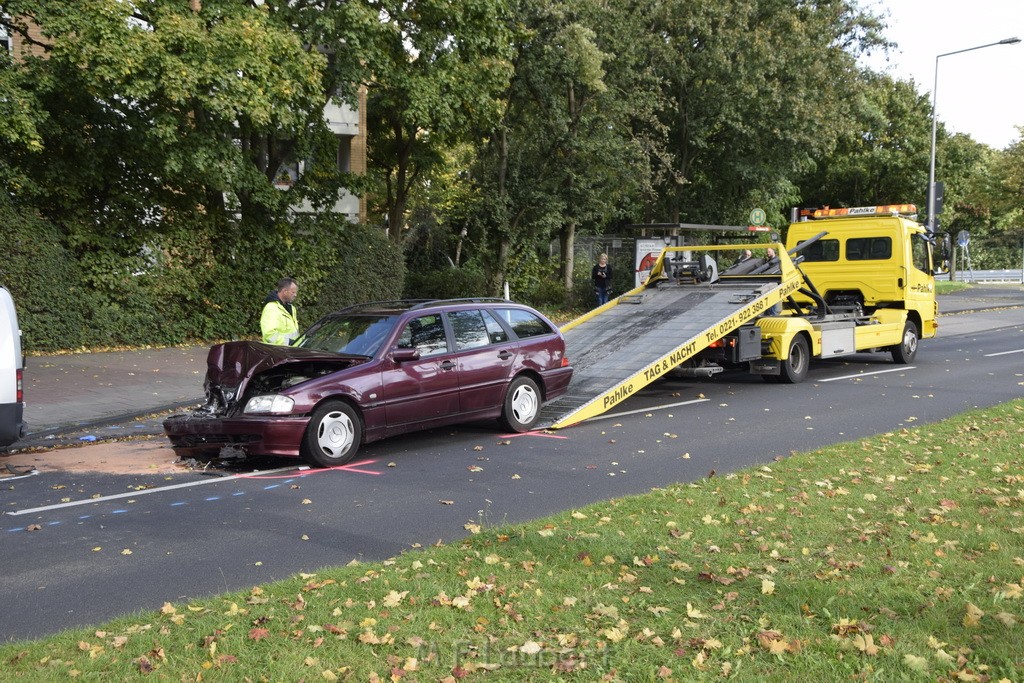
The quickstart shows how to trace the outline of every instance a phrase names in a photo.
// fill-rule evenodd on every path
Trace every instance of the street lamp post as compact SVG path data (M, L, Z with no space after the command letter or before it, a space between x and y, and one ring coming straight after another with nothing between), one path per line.
M929 233L934 233L936 229L935 169L936 161L937 106L937 88L939 59L943 57L1000 45L1016 44L1021 42L1021 38L1011 37L996 42L945 53L936 55L934 77L932 113L931 148L927 203L928 219L927 225Z

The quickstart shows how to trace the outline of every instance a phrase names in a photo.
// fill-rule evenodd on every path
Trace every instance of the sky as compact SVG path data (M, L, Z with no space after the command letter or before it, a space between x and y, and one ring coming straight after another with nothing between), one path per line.
M1006 38L1019 37L1024 41L1024 0L861 0L861 6L885 17L887 38L899 45L888 54L888 61L880 54L873 55L864 62L875 70L883 70L897 78L914 81L919 92L931 98L935 76L936 55L996 42ZM1021 137L1015 126L1024 126L1024 42L1014 45L998 45L960 54L942 57L938 61L937 111L939 120L952 132L969 134L974 140L1002 150Z

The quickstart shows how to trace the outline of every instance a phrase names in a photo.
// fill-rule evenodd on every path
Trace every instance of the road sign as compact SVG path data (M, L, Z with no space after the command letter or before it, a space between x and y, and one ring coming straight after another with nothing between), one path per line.
M751 225L759 226L764 224L766 220L766 212L760 208L754 208L749 215L749 220Z
M958 246L962 248L967 247L970 241L970 236L968 230L961 230L957 235L957 242Z

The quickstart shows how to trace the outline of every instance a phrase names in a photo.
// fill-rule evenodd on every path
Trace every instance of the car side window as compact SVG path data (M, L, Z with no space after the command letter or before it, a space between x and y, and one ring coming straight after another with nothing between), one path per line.
M549 334L553 332L550 326L543 320L531 312L519 309L509 309L501 308L496 310L497 315L503 319L512 329L518 338L522 339Z
M452 311L447 314L453 330L456 350L464 350L488 345L490 340L481 310L465 310L463 311Z
M408 322L399 337L398 348L415 348L419 350L422 357L448 352L447 340L442 319L438 313L416 317Z
M490 342L494 344L507 342L509 340L508 335L505 330L501 325L494 317L490 311L484 310L482 312L488 335Z

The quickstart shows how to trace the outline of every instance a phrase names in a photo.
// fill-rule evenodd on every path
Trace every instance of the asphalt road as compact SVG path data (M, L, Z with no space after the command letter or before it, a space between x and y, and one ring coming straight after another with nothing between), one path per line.
M5 494L5 515L0 518L0 638L7 641L42 636L73 626L95 624L115 616L233 590L354 560L381 560L414 547L464 537L466 523L496 524L517 522L678 481L692 481L833 443L934 422L969 408L989 406L1024 395L1024 308L963 314L943 319L943 337L923 341L914 365L894 366L888 354L867 354L813 364L808 382L798 385L771 384L741 373L725 373L714 380L662 380L622 405L619 413L552 434L504 435L488 424L433 431L370 444L353 464L338 470L297 471L294 461L274 461L283 471L231 478L190 473L166 477L48 474L23 479Z

